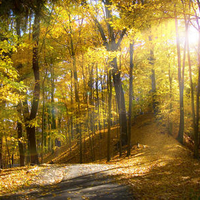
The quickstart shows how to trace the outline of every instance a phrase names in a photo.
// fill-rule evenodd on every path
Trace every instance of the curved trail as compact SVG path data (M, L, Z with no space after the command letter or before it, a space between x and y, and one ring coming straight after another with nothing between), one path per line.
M71 200L69 199L76 200L82 199L101 200L107 200L111 199L128 200L134 199L133 195L128 186L122 185L116 182L113 177L114 173L112 173L112 169L117 167L113 165L99 164L77 164L75 165L69 165L63 166L59 168L58 166L51 169L45 170L42 175L39 175L40 179L45 179L46 183L50 182L54 176L58 176L56 170L60 172L62 167L62 175L60 174L62 177L62 181L56 184L41 186L36 184L33 189L29 189L25 194L19 194L0 198L1 199L31 199L31 200L35 199L54 200L52 199L59 200ZM46 173L52 170L52 172L50 176Z

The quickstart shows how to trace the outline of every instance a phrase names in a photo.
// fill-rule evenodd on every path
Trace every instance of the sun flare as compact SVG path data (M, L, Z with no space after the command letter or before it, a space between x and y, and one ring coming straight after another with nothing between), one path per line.
M198 43L199 36L199 32L193 27L191 26L189 29L188 33L188 37L189 43L191 47L196 46Z

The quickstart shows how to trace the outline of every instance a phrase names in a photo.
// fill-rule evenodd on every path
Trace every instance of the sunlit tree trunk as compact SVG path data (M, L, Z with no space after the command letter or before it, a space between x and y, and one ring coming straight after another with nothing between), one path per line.
M70 97L71 95L71 114L73 110L72 111L73 101L73 72L71 69L71 87L70 85L71 93ZM74 139L74 133L73 126L74 128L73 122L73 118L72 113L70 119L71 133L71 138Z
M181 70L181 53L179 37L178 22L178 20L176 15L175 13L175 18L176 36L177 49L178 65L178 75L179 87L180 111L180 115L179 130L177 140L181 143L183 144L184 125L184 103L183 99L184 85L184 76L185 58L185 48L184 51L183 65Z
M190 19L185 18L187 17L185 13L184 15L185 22L186 36L186 43L187 55L189 70L190 83L191 97L192 116L192 122L194 138L194 157L197 158L199 157L199 149L198 132L198 122L199 124L197 117L195 113L195 109L194 92L193 81L192 74L191 63L190 52L189 41L189 37L188 33L189 23ZM199 75L198 73L198 77L197 94L197 104L196 111L199 112L199 101L198 103L199 96L198 98L199 92L198 93L199 87ZM199 55L198 57L198 61L200 64ZM198 44L199 46L199 43ZM199 69L199 66L198 67ZM199 74L199 71L198 72Z
M168 127L168 131L169 135L172 135L173 124L171 119L172 107L172 78L170 66L169 64L169 86L170 100L169 111L168 124L169 122Z
M195 10L196 16L195 14L196 19L196 23L198 28L198 36L199 34L198 43L198 49L197 53L198 65L197 67L198 71L197 90L196 101L196 119L195 116L195 108L193 107L194 105L192 104L193 113L194 134L194 157L198 159L199 157L199 143L200 145L199 136L199 105L200 87L200 28L199 17L197 13L197 10ZM189 67L190 79L191 91L192 93L193 91L191 67L190 56L189 51L190 53L189 46L189 40L188 42L187 49L188 53L188 57ZM198 14L200 10L200 1L198 0L197 0L198 10ZM192 100L194 103L194 95L191 93ZM187 33L187 41L188 39L188 31ZM193 1L189 1L192 3L193 3ZM194 7L193 8L194 10Z
M100 110L99 95L99 79L98 75L99 77L98 72L98 66L96 63L96 91L97 105L98 119L100 115ZM98 123L99 137L101 139L102 139L102 135L100 129L101 131L101 122L99 118Z
M194 156L195 158L199 158L199 104L200 88L200 51L199 53L200 49L200 31L199 33L198 50L198 76L197 91L196 108L196 120L194 134Z
M152 92L151 90L152 96L152 105L154 114L158 113L157 112L157 108L158 110L157 105L158 107L156 100L156 79L155 75L154 60L154 52L152 42L152 36L149 36L150 48L150 53L149 62L152 67L151 72L151 78Z

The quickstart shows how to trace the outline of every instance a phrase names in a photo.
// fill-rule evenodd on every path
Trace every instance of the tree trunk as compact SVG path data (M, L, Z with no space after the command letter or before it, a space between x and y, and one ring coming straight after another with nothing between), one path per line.
M10 152L8 144L7 136L5 136L6 146L8 157L8 162L6 164L10 166L11 169L11 159Z
M70 86L71 92L71 114L73 111L72 107L73 105L73 72L71 69L71 88ZM73 118L72 113L70 119L71 133L71 138L73 141L74 137L74 132L73 128L74 128L73 122Z
M93 77L94 67L93 63L90 70L89 68L89 74L90 74L89 78L89 82L88 83L89 89L88 102L89 102L88 106L88 110L89 116L88 114L89 119L88 117L90 123L90 127L89 132L91 131L92 135L91 133L91 145L92 145L91 149L92 161L96 160L95 159L95 155L94 142L94 134L95 130L94 121L94 108L91 108L90 110L89 105L90 105L94 106L94 102L93 87Z
M55 87L54 80L55 82L54 77L54 70L52 66L50 71L51 73L51 116L52 120L50 121L52 121L51 126L52 129L56 129L56 124L55 115L54 100L54 93Z
M18 138L19 151L20 155L20 166L24 166L24 150L22 140L21 142L22 136L22 123L21 122L17 122L17 126Z
M37 114L39 102L40 90L40 79L39 75L38 50L39 39L40 29L40 15L39 11L35 13L35 16L33 28L33 42L34 40L33 54L32 63L35 80L35 85L33 93L33 98L31 111L29 119L31 122L31 120L35 120ZM29 148L31 159L31 163L33 164L37 164L39 163L37 150L36 147L36 146L35 125L30 126L26 127L28 140L30 145L30 150Z
M24 151L23 144L20 140L22 139L22 124L19 120L17 123L17 126L18 138L18 142L20 157L20 166L24 166ZM16 29L17 35L20 39L21 35L21 18L19 15L16 19ZM17 110L20 118L21 118L22 106L22 105L20 102L17 107ZM23 66L22 65L20 62L19 67Z
M82 148L83 150L82 145L82 130L81 123L79 123L79 138L80 152L80 164L84 163L83 162L83 154L82 151L83 153Z
M199 30L199 34L198 49L198 77L197 92L196 108L196 121L195 125L194 138L194 156L195 158L199 158L199 104L200 88L200 52L199 54L200 48L200 32Z
M114 58L111 64L112 64L113 68L113 72L112 73L113 79L116 95L118 106L120 122L121 131L122 131L121 137L121 141L122 145L123 146L127 144L127 121L126 112L125 103L124 92L122 86L120 75L120 73L117 68L117 60L118 59Z
M184 83L183 77L184 73L184 65L182 71L181 69L181 56L180 43L179 39L178 24L178 20L176 14L175 15L175 19L176 35L177 50L178 64L178 72L179 88L179 93L180 109L180 117L179 130L177 140L182 144L183 144L183 140L184 126L184 106L183 99ZM184 50L184 54L185 56L185 52ZM184 63L184 58L183 61Z
M0 167L2 170L3 166L3 153L2 155L3 151L2 153L3 147L3 143L2 136L0 136Z
M46 72L42 82L42 98L43 102L42 107L42 143L41 158L41 163L43 163L44 145L46 148L46 139L44 135L45 133L45 81L47 73L47 69ZM45 142L45 146L44 144Z
M134 67L133 60L133 51L134 43L130 43L130 70L129 74L130 72L129 78L130 76L129 83L129 116L128 131L128 141L127 156L130 156L131 150L131 126L132 122L131 124L132 118L132 104L133 88L133 74L132 76L133 70L133 65Z
M157 110L156 94L156 80L155 76L154 61L154 51L152 45L153 44L150 44L150 49L150 53L149 62L152 67L151 72L151 78L152 90L151 94L152 92L152 106L154 114L157 114L158 111ZM152 42L152 36L149 36L149 42L151 43Z
M169 125L168 123L168 134L171 135L172 135L173 124L170 118L171 117L172 109L172 77L170 68L170 64L169 67L169 85L170 89L169 87L170 99L169 112L168 121Z
M98 70L98 66L96 63L96 92L97 106L98 118L100 115L100 108L99 93L99 85ZM99 118L98 120L98 127L99 135L99 139L102 139L102 135L100 129L101 131L101 122Z
M113 68L113 74L112 72L113 79L116 95L118 106L119 112L120 124L122 131L122 142L121 140L122 145L126 145L127 143L127 121L125 103L124 94L121 81L120 73L118 69L117 62L117 58L115 57L111 63L111 65ZM103 28L96 18L93 18L94 21L98 29L105 46L107 50L112 52L116 51L119 47L124 36L126 32L126 29L123 29L119 37L118 41L116 41L116 37L112 26L108 21L112 21L113 16L112 15L112 9L110 9L111 4L113 3L109 0L102 1L104 2L105 8L105 14L108 36L105 35L106 31L103 30Z
M111 157L110 150L110 142L111 126L111 107L112 93L112 89L111 74L111 68L108 72L108 97L109 95L108 100L108 120L107 118L108 122L108 127L107 142L107 161L109 162Z

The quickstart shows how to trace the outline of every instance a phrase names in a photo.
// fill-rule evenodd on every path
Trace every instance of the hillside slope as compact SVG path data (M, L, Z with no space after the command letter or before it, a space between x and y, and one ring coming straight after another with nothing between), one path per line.
M120 158L116 149L112 147L112 160L107 164L115 164L116 166L115 172L117 180L122 181L132 186L133 189L138 199L196 199L200 198L200 164L198 160L193 159L192 152L187 148L178 143L174 138L168 135L166 129L154 119L153 115L149 114L149 115L140 116L133 125L132 130L132 142L133 146L131 151L131 155L128 159L126 156L126 152L124 152L123 156ZM99 142L98 133L96 136L96 149L95 154L97 159L95 163L106 163L106 133L103 133L103 139ZM72 163L79 161L79 149L77 145L75 145L71 154L64 152L59 156L54 159L54 162L59 163L64 163L68 161ZM84 144L86 156L84 158L84 162L91 162L89 143L89 140ZM112 146L117 140L118 128L113 128L112 133Z

